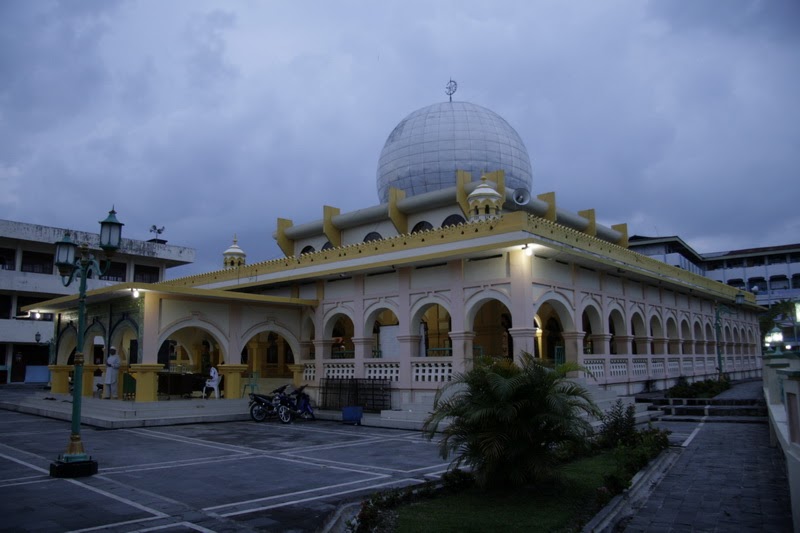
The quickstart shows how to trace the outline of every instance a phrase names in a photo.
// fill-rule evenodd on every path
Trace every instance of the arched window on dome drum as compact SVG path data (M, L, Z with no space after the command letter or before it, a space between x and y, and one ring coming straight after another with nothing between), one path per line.
M322 246L321 250L323 251L327 250L332 249L334 248L330 241L326 241L326 243Z
M443 227L453 226L465 223L465 219L460 215L454 214L449 216L443 221L442 226Z
M363 242L369 242L379 240L383 239L382 238L382 236L377 232L369 232L364 238Z
M311 253L315 252L315 248L313 246L309 245L307 246L306 246L301 250L300 255Z
M415 233L429 230L433 229L433 228L432 224L424 220L419 222L413 227L411 233Z

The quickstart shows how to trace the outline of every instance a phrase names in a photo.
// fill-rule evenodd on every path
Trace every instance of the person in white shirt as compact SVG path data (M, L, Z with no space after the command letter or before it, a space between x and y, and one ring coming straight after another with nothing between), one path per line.
M104 379L105 388L104 389L104 399L117 398L118 392L118 370L121 366L121 362L117 354L117 350L113 345L109 349L109 354L106 361L106 369Z

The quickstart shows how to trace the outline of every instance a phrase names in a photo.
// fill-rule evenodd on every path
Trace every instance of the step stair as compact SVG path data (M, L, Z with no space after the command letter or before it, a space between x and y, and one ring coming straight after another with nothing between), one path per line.
M699 420L723 422L763 422L767 420L768 413L765 401L758 399L735 399L713 398L707 399L685 398L659 398L652 401L652 409L657 409L664 413L658 420L687 421L694 421Z

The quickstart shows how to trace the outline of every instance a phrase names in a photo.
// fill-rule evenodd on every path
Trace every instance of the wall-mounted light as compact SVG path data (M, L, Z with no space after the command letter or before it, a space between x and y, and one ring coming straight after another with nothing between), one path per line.
M523 245L522 249L526 256L530 256L529 257L533 255L533 246L531 245L526 244L524 245Z
M41 341L41 337L42 339L41 333L37 331L34 337L37 344L39 344Z
M139 298L139 290L136 288L131 288L132 297L135 298Z
M34 318L37 319L37 320L41 318L41 313L37 311L36 310L33 314Z

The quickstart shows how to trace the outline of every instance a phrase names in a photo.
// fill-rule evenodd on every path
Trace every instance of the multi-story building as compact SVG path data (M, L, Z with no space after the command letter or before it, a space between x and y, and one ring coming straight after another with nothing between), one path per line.
M764 307L770 307L775 303L783 301L800 301L800 243L775 246L735 250L701 254L697 252L677 236L659 237L632 236L629 241L631 249L677 267L699 274L728 285L755 294L757 304ZM784 334L784 341L789 344L796 344L798 340L786 335L794 336L794 328L787 328Z
M65 288L54 264L55 242L62 239L67 231L75 243L88 243L91 250L100 252L98 234L0 219L0 383L18 382L41 379L42 374L46 377L50 342L53 335L53 317L51 313L21 311L23 307L75 292L75 286ZM163 240L155 239L148 241L123 239L121 248L115 256L106 274L98 279L87 280L89 290L96 289L127 281L152 283L164 280L167 268L194 262L195 249L165 244Z
M775 302L800 299L800 243L699 254L677 236L657 237L632 236L629 241L630 248L638 252L658 259L668 264L682 268L755 294L759 305L769 307Z

